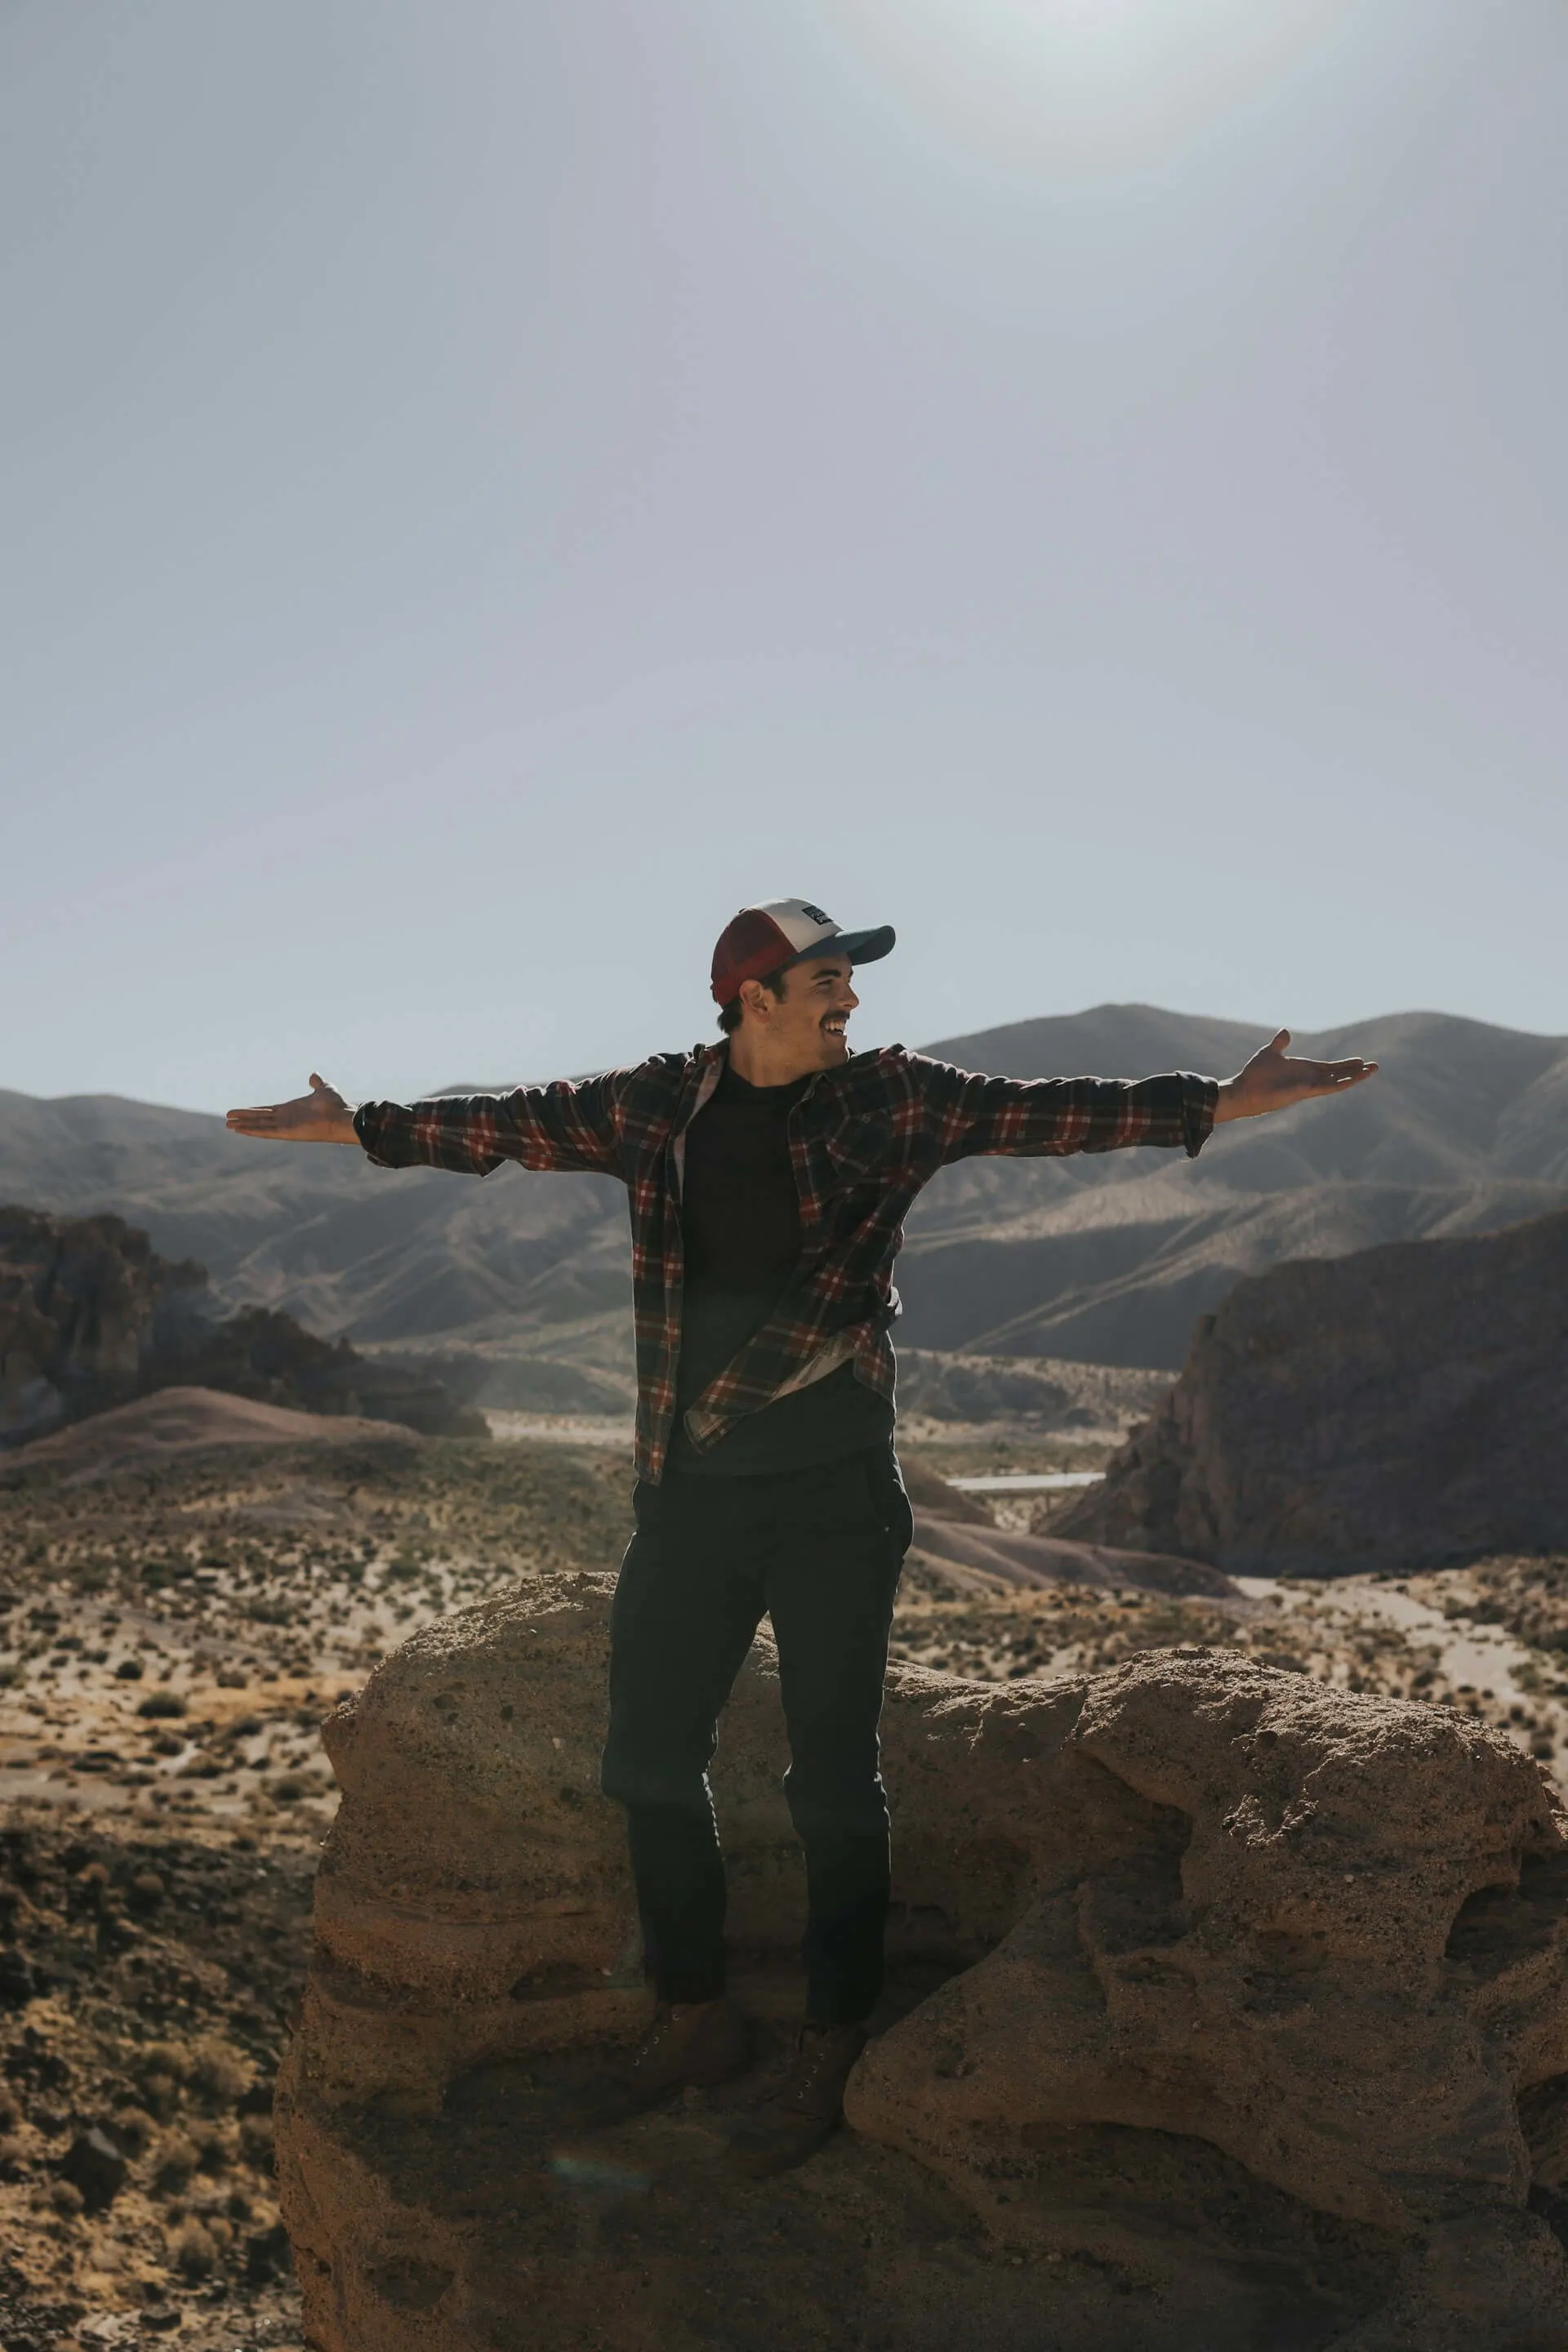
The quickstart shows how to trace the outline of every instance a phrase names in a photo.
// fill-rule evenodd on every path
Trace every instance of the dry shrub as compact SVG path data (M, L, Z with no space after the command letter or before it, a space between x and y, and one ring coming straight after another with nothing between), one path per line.
M52 2183L48 2194L49 2202L56 2213L65 2220L72 2220L80 2216L84 2209L84 2199L81 2191L74 2183L60 2179Z
M139 2056L133 2071L138 2088L149 2110L161 2121L170 2121L179 2106L183 2086L190 2070L189 2053L180 2046L168 2042L151 2043Z
M154 2119L144 2109L132 2105L117 2110L112 2118L112 2135L131 2157L140 2157L151 2143L155 2128Z
M215 2175L222 2172L232 2159L235 2150L234 2139L218 2125L208 2122L192 2126L189 2137L196 2149L199 2168L205 2174Z
M0 2084L0 2131L8 2131L14 2128L20 2118L20 2106L13 2093L4 2084Z
M222 2041L212 2035L195 2043L191 2051L188 2081L212 2103L231 2107L247 2090L253 2078L253 2069Z
M269 2167L272 2161L273 2143L273 2127L271 2116L264 2115L248 2115L242 2118L240 2124L241 2147L247 2158L260 2169Z
M150 2070L142 2075L139 2087L154 2116L163 2121L169 2121L178 2107L180 2097L180 2084L174 2077L163 2072Z
M184 1717L187 1711L187 1702L183 1695L171 1690L160 1689L150 1694L139 1703L136 1712L140 1717L151 1720Z
M208 2229L193 2219L182 2227L171 2243L170 2253L174 2266L188 2280L196 2281L208 2277L216 2263L217 2249Z
M22 2140L8 2135L0 2138L0 2180L8 2181L15 2179L26 2168L26 2153Z
M158 2152L153 2177L154 2189L166 2196L177 2193L186 2186L200 2160L198 2149L184 2134L174 2134L163 2142Z
M191 2068L191 2053L185 2046L169 2042L159 2042L147 2044L141 2055L140 2065L143 2070L166 2075L183 2084L188 2077Z

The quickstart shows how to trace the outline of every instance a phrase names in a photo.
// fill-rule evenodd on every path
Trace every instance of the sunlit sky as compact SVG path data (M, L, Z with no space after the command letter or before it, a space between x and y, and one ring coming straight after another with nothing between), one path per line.
M0 1086L50 1095L98 1089L209 1108L294 1090L319 1066L353 1095L586 1068L704 1034L711 940L742 901L802 893L851 924L893 920L900 947L866 980L859 1043L922 1039L1121 998L1310 1029L1414 1005L1567 1033L1568 8L1447 0L285 0L216 9L206 0L16 0L0 15L0 489L5 524L0 690Z

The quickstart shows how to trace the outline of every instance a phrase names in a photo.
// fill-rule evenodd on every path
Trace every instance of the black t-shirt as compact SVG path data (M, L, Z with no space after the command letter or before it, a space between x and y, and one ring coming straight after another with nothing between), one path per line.
M795 1275L801 1251L799 1196L788 1144L788 1118L810 1077L780 1087L753 1087L726 1066L712 1097L686 1131L681 1221L685 1276L671 1470L690 1475L745 1475L806 1466L890 1439L894 1418L891 1403L856 1380L851 1363L744 1417L712 1448L699 1454L685 1433L682 1416L770 1316ZM858 1309L849 1308L845 1320L858 1320Z

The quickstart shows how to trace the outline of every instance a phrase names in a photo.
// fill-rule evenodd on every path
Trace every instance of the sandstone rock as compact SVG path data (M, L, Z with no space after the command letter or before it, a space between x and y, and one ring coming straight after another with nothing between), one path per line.
M1215 1652L1158 1653L1085 1683L973 1685L909 1668L890 1675L883 1751L897 1824L895 2011L850 2083L851 2134L787 2182L742 2189L723 2174L710 2102L584 2144L552 2135L552 2099L646 2014L619 1818L596 1794L609 1580L552 1578L416 1635L326 1727L344 1795L318 1880L316 1957L277 2105L280 2185L313 2341L330 2352L440 2352L587 2343L645 2352L877 2341L902 2351L968 2342L1055 2352L1276 2352L1276 2347L1487 2352L1568 2312L1568 2265L1539 2205L1562 2177L1568 2084L1568 1847L1542 1777L1505 1740L1444 1711L1359 1697ZM777 1780L784 1747L771 1654L759 1643L728 1711L714 1782L731 1859L739 1995L764 2021L790 2005L803 1885Z
M1179 1381L1158 1414L1133 1433L1100 1485L1056 1523L1059 1534L1115 1545L1189 1555L1236 1571L1308 1573L1457 1561L1492 1551L1568 1548L1568 1215L1558 1213L1479 1238L1400 1244L1331 1261L1289 1264L1239 1283L1215 1313L1200 1323Z

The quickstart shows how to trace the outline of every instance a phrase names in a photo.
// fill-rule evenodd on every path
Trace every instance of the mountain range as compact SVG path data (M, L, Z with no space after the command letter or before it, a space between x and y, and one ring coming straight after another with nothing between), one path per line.
M1294 1051L1377 1059L1381 1074L1349 1097L1218 1130L1197 1161L1146 1150L1062 1160L973 1160L942 1171L912 1213L898 1276L907 1311L899 1338L923 1349L1175 1369L1194 1326L1238 1277L1289 1257L1334 1257L1380 1242L1481 1232L1568 1202L1568 1042L1434 1013L1390 1015L1297 1040ZM612 1179L500 1172L482 1182L434 1171L383 1171L348 1150L277 1147L230 1137L218 1118L100 1095L46 1100L0 1090L0 1201L73 1214L110 1208L145 1228L163 1255L200 1260L223 1301L285 1308L317 1333L351 1336L359 1348L489 1367L489 1400L582 1407L625 1402L631 1369L626 1202ZM1110 1005L942 1041L925 1050L963 1066L1026 1077L1079 1074L1132 1076L1176 1067L1229 1075L1265 1037L1265 1029L1138 1005Z

